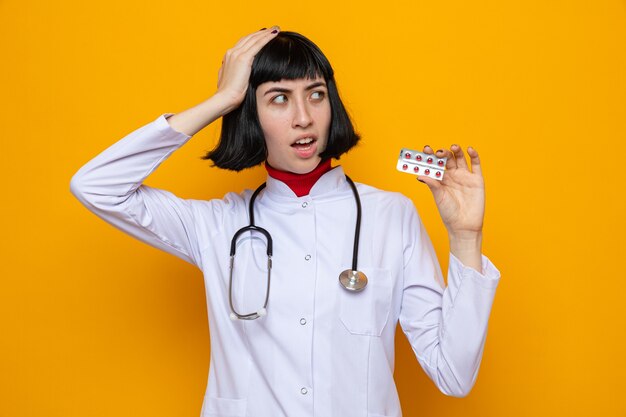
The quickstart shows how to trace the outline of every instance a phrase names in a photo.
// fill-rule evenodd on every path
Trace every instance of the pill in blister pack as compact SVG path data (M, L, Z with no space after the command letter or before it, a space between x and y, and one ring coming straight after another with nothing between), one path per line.
M415 175L421 175L428 176L437 180L441 180L443 179L447 158L438 158L434 155L403 148L400 152L397 164L397 170L403 172Z

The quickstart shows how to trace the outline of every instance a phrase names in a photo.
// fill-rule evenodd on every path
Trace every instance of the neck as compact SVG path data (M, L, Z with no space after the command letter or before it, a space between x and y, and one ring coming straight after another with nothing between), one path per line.
M286 171L279 170L272 167L265 161L265 167L269 175L273 178L283 182L299 197L308 195L311 189L321 176L332 169L331 164L331 159L330 158L320 162L316 168L310 172L305 174L298 174Z

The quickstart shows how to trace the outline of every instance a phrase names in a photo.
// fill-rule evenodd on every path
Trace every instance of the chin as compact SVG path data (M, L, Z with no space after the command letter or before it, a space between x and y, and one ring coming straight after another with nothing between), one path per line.
M318 166L321 161L321 157L318 156L307 159L294 159L283 161L276 161L272 162L269 159L265 161L273 168L281 171L288 172L296 174L306 174L314 170Z
M322 159L318 158L312 158L309 160L305 160L289 161L289 163L279 164L281 163L274 164L268 161L269 165L275 169L286 172L297 174L306 174L314 170L318 166Z
M300 174L306 174L312 171L318 166L322 159L318 157L313 160L308 161L304 161L302 164L298 164L298 165L294 167L293 173Z

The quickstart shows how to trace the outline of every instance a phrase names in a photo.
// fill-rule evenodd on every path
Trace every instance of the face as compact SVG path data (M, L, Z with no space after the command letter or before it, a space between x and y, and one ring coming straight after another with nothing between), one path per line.
M285 171L302 174L312 171L321 161L319 155L326 148L331 120L331 110L326 83L323 78L312 79L304 78L293 80L283 80L276 82L268 82L261 84L257 87L256 94L258 116L264 135L268 151L267 162L274 168Z

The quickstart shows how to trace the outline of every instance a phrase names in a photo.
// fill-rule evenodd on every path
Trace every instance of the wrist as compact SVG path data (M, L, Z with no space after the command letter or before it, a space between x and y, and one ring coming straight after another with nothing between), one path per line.
M475 230L477 231L469 230L465 230L463 231L449 231L448 235L451 242L453 241L458 242L461 244L471 244L477 242L482 242L482 230Z
M466 266L473 268L482 274L482 231L478 232L450 233L449 236L450 252Z
M234 110L242 104L242 100L236 99L232 97L232 95L222 91L217 91L213 96L209 98L206 102L210 102L218 112L220 117L222 117Z
M189 136L193 136L202 129L238 106L233 106L232 102L217 93L204 101L186 110L176 114L168 118L168 122L173 129Z

